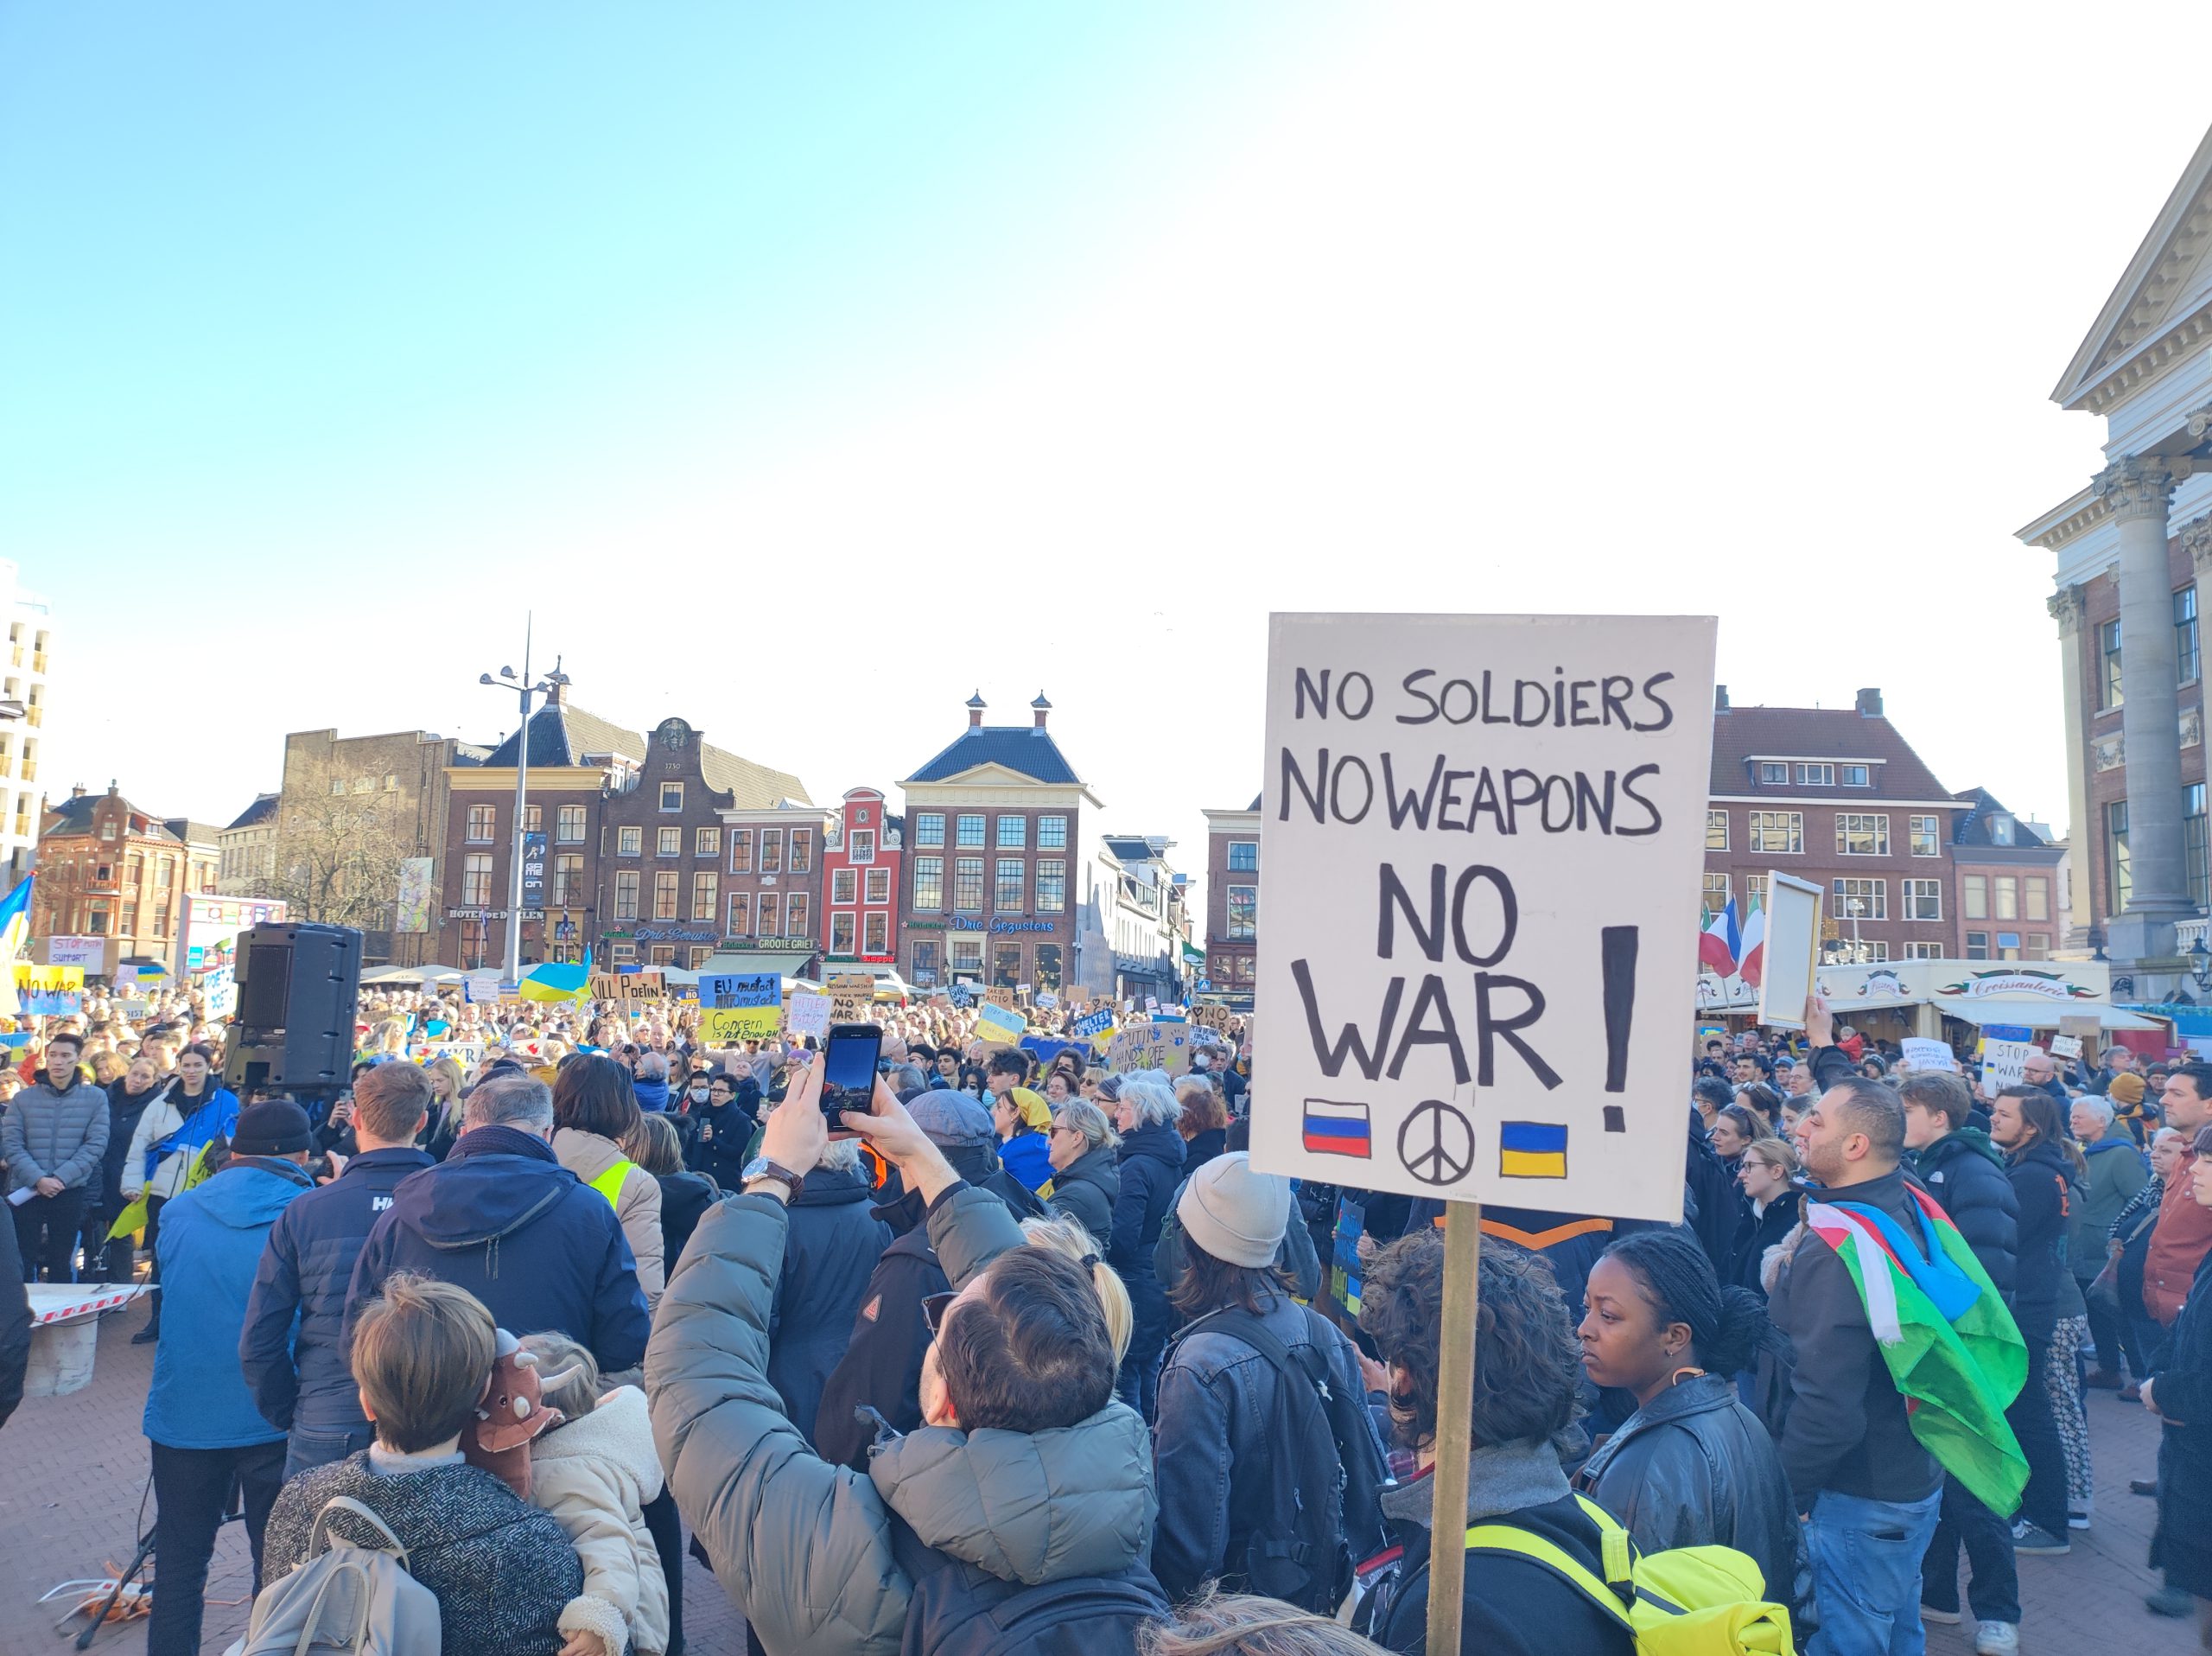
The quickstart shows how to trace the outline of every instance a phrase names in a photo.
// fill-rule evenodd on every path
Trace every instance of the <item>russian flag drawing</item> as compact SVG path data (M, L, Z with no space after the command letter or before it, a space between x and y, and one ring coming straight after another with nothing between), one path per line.
M1567 1154L1568 1130L1567 1124L1530 1122L1503 1122L1500 1127L1500 1176L1561 1179L1567 1176Z
M1307 1152L1370 1159L1371 1156L1370 1113L1368 1105L1308 1099L1304 1102L1303 1146Z

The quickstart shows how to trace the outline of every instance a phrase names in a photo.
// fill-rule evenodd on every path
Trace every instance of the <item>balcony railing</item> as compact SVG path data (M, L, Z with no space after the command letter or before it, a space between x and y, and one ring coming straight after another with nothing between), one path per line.
M2212 948L2212 935L2208 935L2208 929L2212 927L2212 917L2199 916L2193 919L2177 922L2176 927L2176 947L2178 953L2186 954L2196 942L2204 941L2209 948Z

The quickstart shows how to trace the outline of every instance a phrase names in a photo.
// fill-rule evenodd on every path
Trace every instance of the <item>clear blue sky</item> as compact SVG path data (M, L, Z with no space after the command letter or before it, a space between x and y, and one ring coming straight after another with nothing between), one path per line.
M1673 15L1274 4L300 8L207 3L0 10L0 547L62 612L45 783L120 783L151 807L225 820L276 780L286 729L499 733L512 713L474 679L518 655L524 608L592 710L639 729L681 714L717 742L800 774L817 799L906 775L957 729L971 689L1014 723L1039 688L1115 830L1173 833L1202 868L1200 806L1244 803L1259 779L1259 653L1270 607L1719 612L1722 670L1739 703L1838 704L1872 683L1942 779L2056 818L2065 812L2047 562L2009 537L2094 468L2099 429L2044 399L2197 138L2202 111L2152 97L2057 119L2048 92L2109 43L2084 23L1876 8L1842 35L1818 13L1702 33ZM1960 718L1961 670L2004 691L1987 720Z

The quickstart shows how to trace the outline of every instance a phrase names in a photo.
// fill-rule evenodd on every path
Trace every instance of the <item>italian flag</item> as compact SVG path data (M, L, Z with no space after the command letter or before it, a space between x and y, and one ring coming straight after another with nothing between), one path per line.
M1891 1216L1865 1204L1840 1201L1808 1203L1806 1223L1841 1259L1853 1277L1894 1385L1905 1399L1912 1434L1945 1468L2000 1516L2015 1512L2028 1479L2028 1465L2003 1411L2021 1391L2029 1367L2026 1348L2012 1315L1959 1231L1932 1197L1908 1186L1918 1206L1927 1257Z

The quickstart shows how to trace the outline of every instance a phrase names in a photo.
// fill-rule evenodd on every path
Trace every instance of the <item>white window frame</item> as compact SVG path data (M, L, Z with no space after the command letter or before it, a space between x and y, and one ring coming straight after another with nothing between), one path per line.
M680 812L683 808L684 784L681 781L664 781L659 784L658 800L658 811L664 812Z
M1856 787L1872 787L1873 784L1873 767L1866 763L1842 764L1836 768L1840 786Z
M1706 850L1725 852L1730 850L1730 814L1726 810L1707 808ZM1717 844L1715 838L1716 828L1718 831Z
M1789 775L1789 767L1786 761L1758 761L1757 781L1763 786L1788 786Z
M1799 811L1752 811L1749 815L1750 850L1769 855L1803 855L1803 813ZM1778 847L1769 842L1768 836L1778 832L1789 843Z
M1885 857L1890 855L1889 817L1886 812L1839 812L1835 816L1836 851L1839 857ZM1852 834L1860 834L1869 838L1875 848L1866 850L1853 850L1849 842Z
M1878 877L1838 876L1831 881L1831 913L1840 927L1847 931L1853 917L1843 905L1854 897L1871 905L1870 908L1856 917L1860 923L1887 921L1887 879ZM1870 888L1862 891L1847 891L1842 889L1848 886Z
M1940 879L1908 877L1902 881L1903 918L1908 921L1942 921L1942 882ZM1932 912L1924 911L1918 906L1932 899Z
M888 867L880 865L867 869L862 886L862 902L869 906L887 906L891 901L890 870Z
M642 856L642 827L638 825L617 826L617 855L626 857Z
M1835 786L1835 766L1830 761L1799 761L1795 764L1795 779L1796 786L1811 786L1831 787Z

